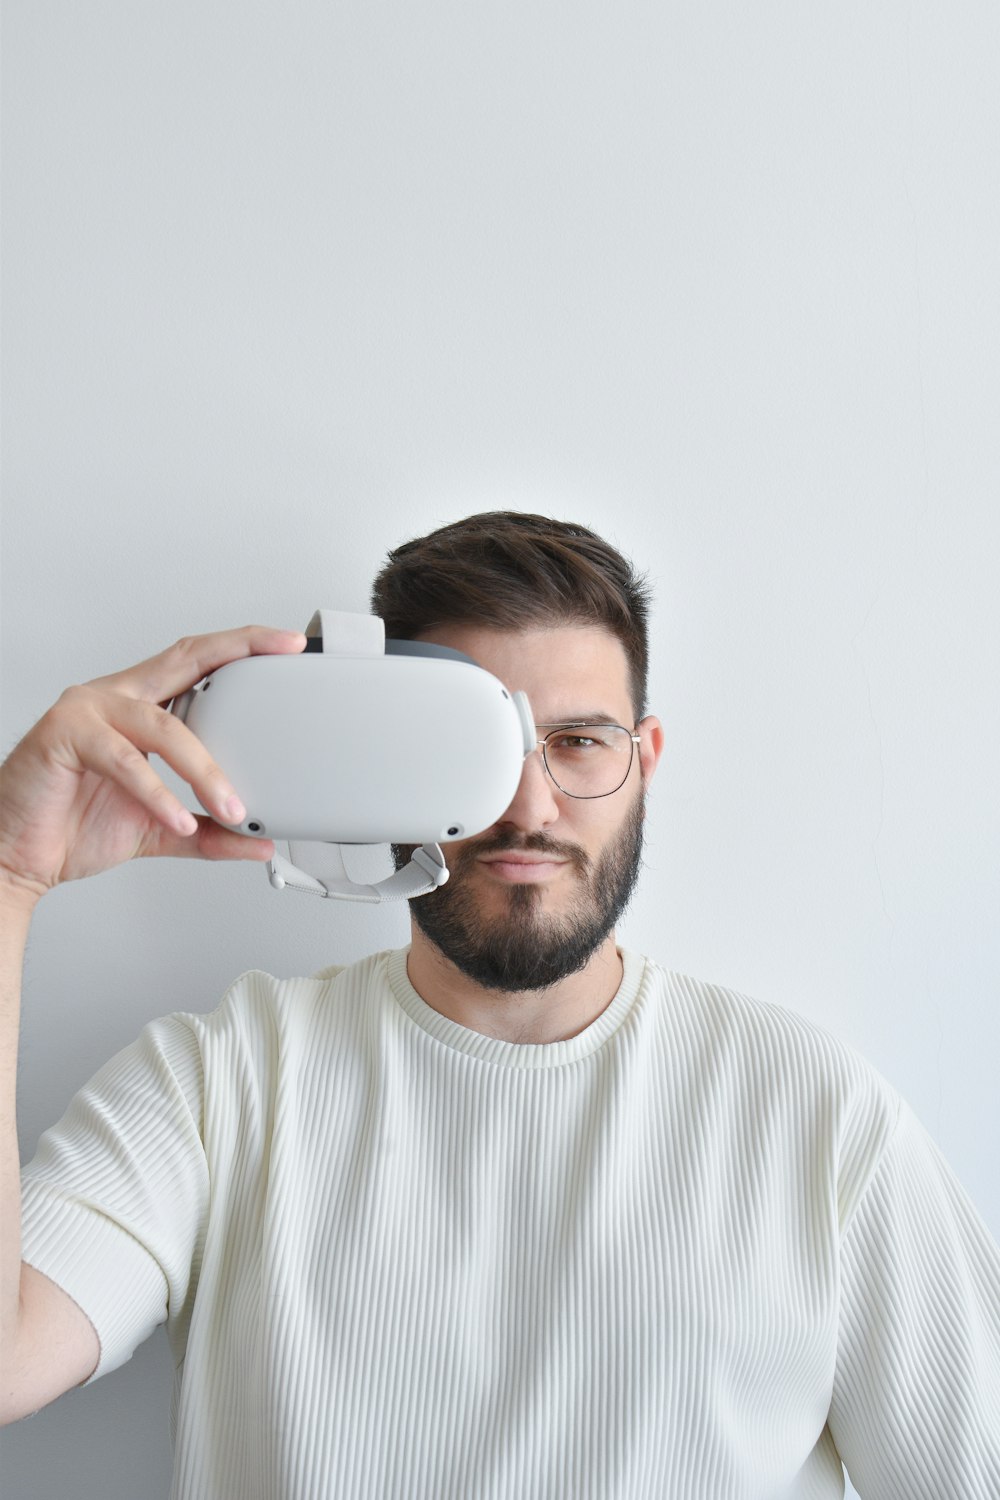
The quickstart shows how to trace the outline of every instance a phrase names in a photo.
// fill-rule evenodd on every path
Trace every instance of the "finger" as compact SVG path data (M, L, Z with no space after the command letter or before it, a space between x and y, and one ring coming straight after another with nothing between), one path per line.
M260 626L249 626L238 629L182 638L165 651L123 671L95 680L95 684L111 686L117 693L158 704L168 702L220 667L232 661L254 655L298 653L304 649L306 639L303 633Z
M273 841L245 836L224 828L208 817L200 816L194 819L195 827L193 834L184 836L163 827L155 829L138 853L142 857L174 857L193 858L214 861L243 861L264 862L274 857L275 847Z
M167 788L145 757L154 752L190 786L201 805L214 817L228 824L239 824L247 814L237 792L225 772L211 756L202 743L180 719L155 705L109 694L94 706L103 708L106 722L111 730L137 749L148 773L146 777L117 744L114 765L125 763L141 785L152 791L149 775L167 792ZM194 830L189 826L184 830L189 833Z
M161 779L133 740L95 713L77 727L72 750L77 769L92 771L125 792L159 824L177 834L188 837L197 830L196 819Z

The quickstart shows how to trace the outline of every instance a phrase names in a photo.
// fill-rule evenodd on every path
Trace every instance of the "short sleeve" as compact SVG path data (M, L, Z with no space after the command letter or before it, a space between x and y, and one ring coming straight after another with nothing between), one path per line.
M844 1235L841 1269L841 1307L837 1370L829 1423L837 1448L861 1497L871 1500L996 1500L1000 1495L1000 1252L940 1153L904 1104L893 1132Z
M157 1325L169 1319L173 1333L185 1327L196 1284L209 1201L209 1180L202 1138L202 1065L198 1039L186 1018L175 1016L150 1024L135 1043L108 1062L74 1099L60 1122L42 1136L35 1156L22 1173L22 1258L65 1290L92 1320L102 1351L92 1380L124 1363Z

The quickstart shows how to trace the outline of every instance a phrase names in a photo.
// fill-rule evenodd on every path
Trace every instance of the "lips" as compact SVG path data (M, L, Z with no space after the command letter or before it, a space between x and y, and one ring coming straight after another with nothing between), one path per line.
M482 857L481 862L486 864L499 863L523 865L560 864L567 861L550 856L538 855L533 856L511 851L512 852Z
M529 883L538 882L551 878L570 862L566 859L514 851L482 857L478 862L485 867L494 878L512 883Z

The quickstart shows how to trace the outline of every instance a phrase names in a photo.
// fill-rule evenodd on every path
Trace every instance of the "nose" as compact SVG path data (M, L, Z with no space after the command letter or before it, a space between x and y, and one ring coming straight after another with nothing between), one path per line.
M497 823L512 825L525 832L534 832L548 827L559 819L560 813L557 788L545 768L540 749L537 748L526 757L517 791L512 801Z

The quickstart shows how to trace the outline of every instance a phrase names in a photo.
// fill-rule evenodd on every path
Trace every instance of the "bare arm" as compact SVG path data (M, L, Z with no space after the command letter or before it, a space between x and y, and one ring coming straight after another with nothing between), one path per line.
M0 886L0 1133L3 1141L0 1164L0 1199L2 1206L0 1285L4 1318L0 1394L0 1418L5 1422L38 1409L72 1386L88 1378L96 1366L100 1352L97 1336L88 1318L68 1295L43 1275L20 1263L20 1192L15 1113L15 1085L22 959L35 898L6 882Z
M21 1263L21 1206L15 1099L22 965L31 916L39 900L58 884L97 873L137 856L186 856L213 859L268 859L274 850L270 841L245 839L206 817L195 818L167 788L147 759L155 751L193 788L201 804L229 823L239 822L243 810L228 806L235 791L196 738L162 706L224 663L247 655L301 651L305 638L294 633L251 627L189 639L126 671L68 690L12 752L0 771L0 1421L8 1422L39 1408L93 1373L101 1350L89 1319L71 1298L46 1277Z

